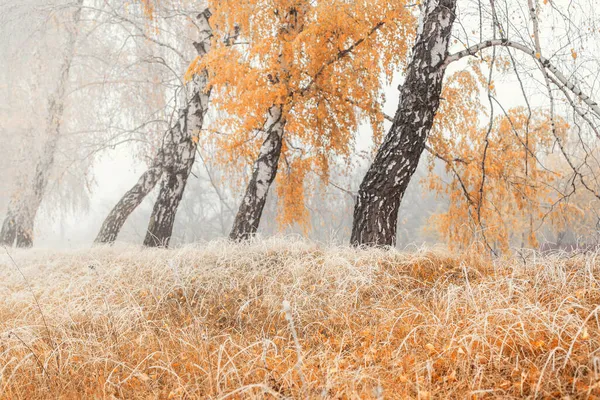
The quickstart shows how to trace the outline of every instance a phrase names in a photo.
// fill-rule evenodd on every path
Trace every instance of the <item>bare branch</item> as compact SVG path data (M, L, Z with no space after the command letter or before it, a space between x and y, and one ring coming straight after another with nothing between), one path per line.
M557 81L576 96L593 110L597 118L600 118L600 108L597 103L589 96L582 91L576 84L572 82L552 64L549 60L545 58L538 52L522 44L508 40L509 39L498 39L490 40L480 43L462 51L449 55L444 62L444 66L446 67L453 62L457 61L467 56L472 56L485 49L497 46L514 48L529 55L540 62L543 68L549 70L555 77Z

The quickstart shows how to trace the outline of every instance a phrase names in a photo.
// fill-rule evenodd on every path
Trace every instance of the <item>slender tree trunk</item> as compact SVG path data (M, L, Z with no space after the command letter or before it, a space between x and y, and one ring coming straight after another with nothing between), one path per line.
M151 246L167 245L172 232L172 222L185 185L178 185L179 179L183 182L187 181L194 160L196 145L193 135L198 134L202 126L208 103L209 95L206 91L207 77L206 72L202 72L194 77L187 90L189 97L184 108L180 111L177 123L167 132L160 150L149 168L134 186L121 199L106 218L94 243L113 243L116 239L126 220L164 176L158 198L154 207L149 228L144 244ZM208 9L198 15L201 38L199 42L193 43L200 57L204 56L209 50L212 31L208 22L211 15ZM177 193L181 188L181 194Z
M150 247L168 247L172 234L175 219L178 208L184 192L194 159L192 157L185 166L176 172L165 174L162 181L158 197L155 203L143 245Z
M20 247L31 247L33 243L33 232L35 219L47 187L50 175L54 164L56 151L61 134L61 124L64 112L65 93L67 87L78 34L78 27L81 15L83 0L78 0L73 16L73 22L70 28L62 67L56 90L50 98L48 105L48 118L46 130L46 140L40 157L34 169L34 174L30 186L26 188L25 193L20 197L20 201L11 202L0 236L1 242Z
M44 146L42 155L35 168L32 185L28 189L24 201L21 205L17 218L17 228L16 247L28 248L33 246L33 234L35 219L47 187L51 171L54 164L56 152L60 138L60 127L64 109L63 101L64 91L68 77L69 67L63 73L64 80L60 85L59 95L55 97L61 100L51 100L50 111L50 134Z
M13 211L14 207L12 200L10 204L0 232L0 245L2 245L10 247L14 246L17 234L17 222L16 215Z
M160 163L154 164L142 175L138 181L119 201L111 211L105 220L95 240L96 244L107 243L113 243L116 239L127 218L141 203L146 196L153 190L162 175L162 166Z
M180 124L180 129L171 131L170 142L174 144L165 155L164 175L158 197L154 205L144 242L144 246L155 247L167 247L169 244L178 207L181 200L194 163L197 145L197 138L203 126L208 107L210 93L207 89L208 85L208 72L204 70L194 76L189 88L191 96L184 113L186 115L185 124ZM204 36L202 41L195 43L196 50L201 58L210 51L212 32L208 22L211 14L206 9L199 17L199 24Z
M127 219L131 214L141 203L144 199L156 186L162 177L167 164L173 163L168 159L177 153L177 138L181 138L187 122L188 105L179 112L177 123L166 133L158 153L152 161L151 165L142 175L136 183L119 201L111 211L103 223L102 227L95 240L95 244L101 244L112 243L116 240L119 233Z
M286 123L282 105L274 104L268 111L267 119L262 130L266 136L253 167L253 171L244 196L237 213L229 236L231 240L238 241L247 240L255 235L258 229L268 193L278 171L278 165L281 153L284 131ZM291 4L285 12L284 21L279 31L287 33L280 40L289 40L289 35L298 36L302 31L305 25L299 22L304 20L306 11ZM287 87L291 78L289 68L292 61L282 53L278 60L283 72L282 81Z
M273 106L269 111L269 115L264 130L267 136L260 149L259 155L254 165L254 169L243 200L240 206L233 225L230 235L230 239L238 241L247 240L255 234L258 228L268 192L271 185L274 180L277 173L282 144L285 122L282 116L282 110L281 106Z
M355 245L386 246L394 246L396 238L398 212L400 203L425 147L426 140L439 105L448 46L455 15L456 0L427 0L422 7L416 42L404 85L400 90L400 103L392 125L371 166L361 184L355 206L351 243Z
M25 191L27 184L27 174L21 174L17 178L17 185L9 202L6 215L0 230L0 244L9 247L15 246L16 239L18 230L21 228L18 220L19 214L18 212L19 208L23 202Z
M179 204L181 200L195 159L196 147L196 143L189 134L190 128L186 125L182 125L180 129L171 131L169 135L173 136L169 140L174 144L172 151L166 158L168 165L165 166L159 194L154 205L144 242L144 246L155 247L167 247L171 237L176 214ZM201 118L205 115L203 112Z

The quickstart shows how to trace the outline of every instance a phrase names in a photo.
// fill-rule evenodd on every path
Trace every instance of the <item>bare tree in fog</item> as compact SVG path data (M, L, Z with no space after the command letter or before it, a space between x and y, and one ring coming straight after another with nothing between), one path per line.
M70 22L65 23L68 36L60 72L55 91L48 101L48 118L46 129L45 142L40 159L36 163L31 182L27 183L22 194L13 196L0 233L0 242L10 246L15 245L19 247L31 247L33 243L33 232L35 219L47 187L50 173L54 163L56 150L59 143L67 88L78 35L79 23L81 15L83 0L78 0Z
M206 89L206 71L194 75L190 84L182 88L185 94L185 102L174 125L165 135L158 152L148 169L134 186L121 199L106 218L96 239L96 243L110 243L114 241L127 218L162 178L159 195L151 216L144 244L148 246L167 246L171 236L176 213L195 159L198 133L202 128L208 107L209 94ZM212 33L209 23L210 11L206 10L198 15L199 40L193 44L200 58L210 50Z

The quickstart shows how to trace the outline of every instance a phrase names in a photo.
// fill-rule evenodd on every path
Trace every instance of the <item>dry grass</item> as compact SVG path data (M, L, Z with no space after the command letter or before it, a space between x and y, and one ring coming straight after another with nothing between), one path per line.
M19 270L5 254L0 255L0 398L12 399L63 398L400 398L536 398L551 397L590 398L600 395L600 323L598 317L600 265L598 254L538 256L490 261L464 256L452 256L440 251L421 251L414 254L344 248L323 248L308 243L278 239L235 247L223 242L174 250L142 250L122 247L60 253L44 251L12 252Z

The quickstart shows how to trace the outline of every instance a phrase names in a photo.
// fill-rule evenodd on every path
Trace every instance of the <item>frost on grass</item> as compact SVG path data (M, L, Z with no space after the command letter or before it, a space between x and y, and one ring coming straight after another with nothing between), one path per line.
M118 247L59 253L39 250L13 252L19 271L4 252L0 259L0 398L290 398L464 398L470 396L506 398L565 396L588 398L599 393L599 323L596 312L600 299L598 254L540 256L532 254L513 259L489 260L424 250L412 254L336 247L323 247L303 242L278 239L235 246L222 241L174 250L146 250Z

